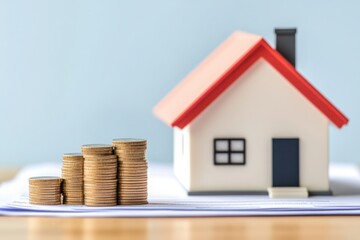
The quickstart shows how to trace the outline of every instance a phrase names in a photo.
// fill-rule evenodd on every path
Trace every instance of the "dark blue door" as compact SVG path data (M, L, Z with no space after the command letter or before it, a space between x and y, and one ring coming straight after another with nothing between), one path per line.
M273 154L273 167L272 171L273 177L273 187L295 187L299 186L299 138L275 138L272 140L273 150L272 148Z

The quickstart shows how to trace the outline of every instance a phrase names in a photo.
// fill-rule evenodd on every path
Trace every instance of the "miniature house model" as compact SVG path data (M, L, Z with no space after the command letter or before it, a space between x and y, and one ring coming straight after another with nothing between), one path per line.
M247 193L261 194L276 188L289 187L295 192L299 189L307 195L330 194L328 170L329 158L329 122L340 128L348 123L348 119L301 75L295 68L295 37L296 29L276 29L277 39L275 51L261 36L240 32L235 32L169 93L154 109L155 115L174 129L174 166L175 174L189 194L204 194Z

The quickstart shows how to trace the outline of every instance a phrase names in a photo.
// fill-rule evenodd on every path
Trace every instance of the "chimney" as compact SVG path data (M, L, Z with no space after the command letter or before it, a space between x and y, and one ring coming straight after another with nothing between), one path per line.
M276 37L276 50L295 67L296 52L295 45L295 40L296 28L277 28L275 29Z

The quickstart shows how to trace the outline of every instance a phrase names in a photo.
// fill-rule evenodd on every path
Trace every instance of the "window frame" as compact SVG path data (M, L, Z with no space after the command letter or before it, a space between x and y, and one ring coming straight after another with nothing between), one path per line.
M233 165L245 165L246 163L246 139L244 138L214 138L213 143L213 159L214 165L224 166ZM243 141L243 150L241 151L236 150L232 151L231 148L231 141L240 141L238 140ZM243 162L238 162L232 163L231 160L231 154L233 154L234 153L239 153L243 154L244 160L243 158ZM216 147L217 140L218 141L227 141L228 146L228 150L226 151L217 150ZM228 161L226 162L221 163L216 161L216 154L218 154L219 153L226 153L228 156Z

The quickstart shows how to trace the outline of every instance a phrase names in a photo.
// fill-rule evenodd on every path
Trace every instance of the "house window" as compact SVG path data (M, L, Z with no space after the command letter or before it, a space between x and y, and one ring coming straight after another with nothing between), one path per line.
M245 165L246 159L246 142L244 138L218 138L214 139L214 164L217 165Z

